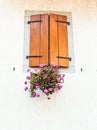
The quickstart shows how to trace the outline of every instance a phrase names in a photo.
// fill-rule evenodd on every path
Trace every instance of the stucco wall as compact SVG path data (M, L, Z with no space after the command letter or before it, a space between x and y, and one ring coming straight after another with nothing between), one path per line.
M97 1L95 0L35 0L0 0L0 130L97 130L97 70ZM36 100L30 99L29 95L23 91L24 84L23 86L24 79L26 74L23 71L23 56L24 34L24 10L30 10L53 11L72 12L73 32L73 37L75 57L75 73L71 74L66 74L66 76L63 90L59 94L52 96L52 100L48 100L44 97L41 97L39 100L35 99ZM80 68L83 68L83 72L80 71ZM15 67L16 71L13 71L13 67Z

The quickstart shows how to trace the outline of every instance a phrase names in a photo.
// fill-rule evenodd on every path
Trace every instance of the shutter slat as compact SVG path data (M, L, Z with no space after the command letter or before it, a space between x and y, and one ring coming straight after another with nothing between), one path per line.
M48 65L48 15L46 14L42 15L41 16L41 21L42 19L41 26L41 37L40 50L40 55L42 55L42 57L40 59L40 64L44 64Z
M57 59L58 53L58 43L57 30L57 22L54 20L57 20L57 15L53 14L51 14L50 17L50 63L56 63L54 64L58 65L58 57Z
M35 23L31 23L30 26L30 56L32 56L36 55L36 56L41 54L39 54L40 40L40 24L42 23L38 22L33 22ZM39 58L33 58L35 59L31 58L29 60L29 66L39 66ZM40 17L40 15L32 15L30 18L31 21L41 20Z

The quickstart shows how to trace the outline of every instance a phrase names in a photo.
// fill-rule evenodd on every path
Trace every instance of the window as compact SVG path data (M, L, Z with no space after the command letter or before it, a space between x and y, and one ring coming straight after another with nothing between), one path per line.
M32 67L36 67L40 65L38 64L44 64L49 65L50 63L54 63L57 65L62 65L62 67L69 69L74 66L73 53L74 52L70 49L74 47L70 44L72 41L72 34L70 37L71 31L70 32L72 23L68 16L71 16L67 14L69 13L65 14L67 15L59 13L47 13L45 12L35 13L31 11L26 11L25 24L25 38L24 51L25 49L24 56L24 65L25 67L29 66ZM70 38L71 36L71 40Z

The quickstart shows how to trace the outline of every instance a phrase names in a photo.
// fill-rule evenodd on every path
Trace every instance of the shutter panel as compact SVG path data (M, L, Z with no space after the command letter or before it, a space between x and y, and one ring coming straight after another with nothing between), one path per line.
M54 14L51 14L50 17L50 60L51 64L53 61L56 65L60 65L60 64L64 67L69 67L69 60L64 58L68 57L68 36L67 27L67 23L64 22L67 22L67 18L68 17Z
M40 27L41 23L42 22L34 22L30 23L30 56L39 56L40 55L39 51L40 47L39 49L40 45L40 29L41 25ZM30 58L29 61L29 66L38 66L39 64L39 58ZM40 20L40 15L34 15L33 17L33 14L30 18L30 21L36 21Z
M44 64L48 65L48 15L46 14L42 15L41 16L41 21L42 19L41 26L41 40L40 51L40 55L42 55L42 58L40 58L40 64Z
M67 23L63 23L66 22L67 22L67 17L65 16L58 15L58 21L59 21L61 22L57 22L58 26L58 37L59 51L59 57L68 57L68 34L67 27L68 27ZM59 64L60 64L65 67L69 67L69 60L68 59L60 58L59 59Z
M48 64L48 25L47 27L48 23L47 15L32 15L30 18L30 20L33 22L30 22L30 56L31 58L29 60L29 66L32 67L39 66L39 64Z
M58 65L58 57L57 59L58 53L58 37L57 34L58 36L57 31L57 24L56 19L57 21L57 15L53 14L50 14L50 63L56 63L54 64Z
M48 65L50 63L55 63L57 65L61 64L64 67L69 67L68 50L68 38L67 17L65 16L53 14L50 14L50 16L47 14L43 14L41 15L32 15L30 18L30 22L29 20L30 26L30 49L29 66L32 67L39 66L39 64L44 64Z

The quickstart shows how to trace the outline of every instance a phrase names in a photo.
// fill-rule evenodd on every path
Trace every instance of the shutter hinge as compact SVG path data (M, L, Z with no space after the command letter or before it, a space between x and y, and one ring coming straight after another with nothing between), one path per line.
M26 56L26 59L33 58L41 58L43 56Z
M71 57L69 57L57 56L57 58L68 59L70 61L71 61Z
M70 25L70 22L63 21L59 20L55 20L56 22L65 23L68 25Z
M35 20L31 21L28 21L28 24L38 22L42 22L42 20Z

